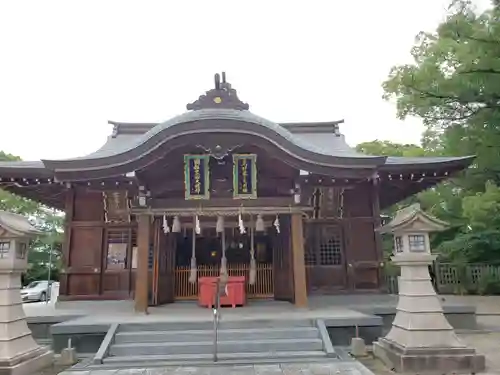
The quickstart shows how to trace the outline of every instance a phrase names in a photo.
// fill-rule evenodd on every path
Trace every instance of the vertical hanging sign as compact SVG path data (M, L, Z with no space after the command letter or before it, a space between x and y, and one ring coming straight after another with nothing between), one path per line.
M257 198L257 168L256 163L257 155L253 154L233 154L233 197L237 199L252 199Z
M209 184L209 155L184 155L185 192L185 200L202 199L210 199Z

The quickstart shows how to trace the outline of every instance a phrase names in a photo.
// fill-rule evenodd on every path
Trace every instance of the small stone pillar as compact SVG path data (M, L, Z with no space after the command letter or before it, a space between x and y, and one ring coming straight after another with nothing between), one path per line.
M485 365L484 356L476 354L475 349L466 347L458 338L445 316L438 296L431 282L428 267L437 257L430 252L429 232L445 230L448 224L423 212L417 204L399 211L391 222L377 229L380 233L392 233L394 237L394 251L392 259L393 263L401 267L401 275L398 279L399 287L399 297L396 315L389 333L373 344L374 355L399 372L414 372L439 371L443 373L451 371L462 371L477 372L483 370Z
M28 221L25 217L0 210L0 374L10 374L21 375L38 373L40 369L51 365L53 361L53 353L46 348L38 345L34 340L27 324L21 299L21 274L27 269L27 251L30 239L40 234Z

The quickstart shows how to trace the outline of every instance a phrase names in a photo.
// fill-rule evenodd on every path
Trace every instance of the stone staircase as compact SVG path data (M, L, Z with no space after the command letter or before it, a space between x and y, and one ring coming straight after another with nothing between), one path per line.
M218 362L223 363L245 364L305 361L332 359L336 356L322 321L312 320L274 320L270 321L221 321L219 324L217 346ZM214 339L213 322L166 323L157 323L137 324L133 323L116 326L114 334L105 339L94 361L94 365L109 367L141 366L182 364L213 364Z

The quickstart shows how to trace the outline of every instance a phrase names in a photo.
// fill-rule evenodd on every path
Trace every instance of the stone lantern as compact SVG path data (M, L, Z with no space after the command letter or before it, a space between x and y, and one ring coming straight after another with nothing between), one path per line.
M27 269L27 252L29 240L41 234L38 230L31 225L25 217L0 210L0 374L13 374L20 375L37 373L40 369L51 365L53 360L53 353L46 348L38 345L34 340L26 322L25 316L21 299L21 274Z
M401 267L401 275L398 279L399 289L399 297L396 314L390 332L373 344L373 352L391 368L401 372L411 372L438 371L442 373L450 371L464 371L475 372L483 370L485 365L484 356L477 354L474 349L466 347L458 338L444 315L440 300L431 282L428 267L437 257L431 253L429 238L429 233L446 229L448 224L423 212L418 203L399 211L391 222L377 229L381 233L392 233L394 237L393 263Z

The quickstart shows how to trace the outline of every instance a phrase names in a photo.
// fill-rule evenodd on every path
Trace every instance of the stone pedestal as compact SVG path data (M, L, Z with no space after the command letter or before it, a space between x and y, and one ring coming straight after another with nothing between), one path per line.
M21 274L27 267L27 253L30 239L43 233L34 228L25 217L5 211L0 211L0 375L23 375L39 373L39 370L52 364L53 360L53 353L46 348L39 346L34 340L27 324L21 299Z
M46 348L40 346L35 342L27 325L20 294L20 286L21 275L19 271L6 271L0 267L0 374L24 375L37 373L40 369L51 365L53 360L53 353Z
M429 276L428 265L435 261L435 256L427 253L401 253L392 257L394 264L401 266L401 275L399 279L399 298L396 315L391 329L387 336L374 343L373 350L375 355L385 362L390 367L399 372L414 372L438 371L442 373L450 371L464 371L475 372L483 370L485 365L484 356L477 354L474 349L468 348L459 340L443 313L439 298L434 289Z

